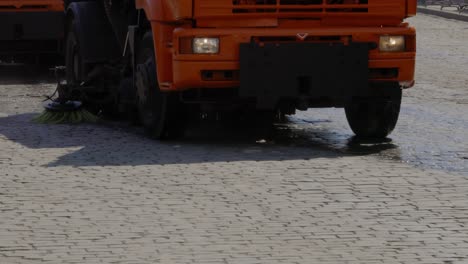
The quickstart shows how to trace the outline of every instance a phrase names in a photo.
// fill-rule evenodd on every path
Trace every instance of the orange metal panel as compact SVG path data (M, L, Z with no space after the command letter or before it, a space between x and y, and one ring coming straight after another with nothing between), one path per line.
M195 0L194 17L197 19L213 19L221 17L235 17L239 19L267 17L286 18L320 18L333 17L336 21L346 17L363 18L380 18L391 17L399 19L400 21L406 17L407 5L407 0L370 0L365 4L352 4L345 2L342 4L333 4L328 0L316 1L316 4L303 4L299 1L290 3L286 1L276 0L268 1L267 4L259 4L263 1L227 0Z
M377 43L381 35L405 35L409 38L408 52L396 53L382 53L377 50L370 51L369 68L399 68L399 76L392 81L410 82L414 80L415 45L415 30L402 21L407 17L412 16L416 9L416 0L371 0L365 1L345 0L340 4L332 4L331 0L296 1L292 0L136 0L136 8L144 10L152 25L158 68L157 76L163 90L180 89L230 87L239 86L237 81L206 81L201 79L201 71L208 70L239 70L239 45L262 37L293 38L293 42L298 33L321 37L330 36L346 41L371 42ZM221 44L220 53L215 55L179 54L179 38L190 38L195 36L219 37ZM196 28L192 28L192 21L196 21Z
M63 1L59 0L0 0L0 12L34 12L57 11L63 11L64 9Z
M136 0L136 9L143 9L149 21L175 21L187 19L192 19L192 0Z
M239 81L206 81L201 79L201 71L208 70L214 71L218 70L223 71L230 70L234 71L239 70L239 62L235 61L224 61L212 63L208 63L201 61L174 61L173 65L174 73L174 81L171 85L166 87L164 90L184 90L194 88L226 88L237 87L240 85ZM385 79L385 81L392 81L410 83L414 81L415 65L415 60L411 58L401 59L388 59L384 60L372 59L369 62L369 69L390 68L397 68L399 72L398 78ZM379 81L379 79L372 79L372 81Z
M172 71L173 75L167 74L168 78L163 81L172 84L165 87L168 89L177 89L181 90L193 88L206 88L235 87L239 85L238 81L206 81L201 79L201 72L207 70L214 71L219 70L223 71L227 70L231 70L235 71L239 70L239 45L242 43L247 43L251 41L253 37L268 37L272 36L281 37L295 37L297 33L306 33L310 36L339 36L341 40L347 39L358 42L372 42L377 43L381 35L405 35L409 40L414 39L415 35L415 29L405 26L387 28L377 27L355 28L349 27L335 28L326 28L324 27L305 30L301 28L297 29L283 29L279 28L275 29L254 28L244 29L236 29L232 28L226 29L176 29L174 32L173 46L169 49L172 51L172 56L166 58L172 66ZM414 78L415 52L414 47L411 46L407 52L392 53L383 53L376 50L369 51L369 68L397 68L400 76L386 81L412 82ZM221 48L219 54L211 55L204 55L182 54L178 52L179 47L178 38L194 37L192 36L216 36L220 37Z
M174 56L174 60L200 60L207 61L230 60L238 60L239 56L239 48L240 43L247 43L251 41L253 37L291 37L295 40L297 33L305 33L311 36L350 36L352 41L361 42L378 42L380 35L398 35L415 36L415 29L408 27L320 27L307 29L301 28L251 28L247 29L237 28L211 29L187 29L179 28L174 31L173 47ZM220 53L216 55L200 55L178 54L178 39L186 37L195 37L193 36L219 37L221 45Z
M415 16L417 12L417 0L407 0L407 15L408 17Z

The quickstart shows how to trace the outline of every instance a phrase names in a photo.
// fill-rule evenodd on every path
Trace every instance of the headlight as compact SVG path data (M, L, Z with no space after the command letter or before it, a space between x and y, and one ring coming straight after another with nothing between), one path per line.
M381 36L380 39L379 50L385 52L398 52L405 51L405 37L403 36Z
M193 53L196 54L215 54L219 53L219 38L194 38L192 43Z

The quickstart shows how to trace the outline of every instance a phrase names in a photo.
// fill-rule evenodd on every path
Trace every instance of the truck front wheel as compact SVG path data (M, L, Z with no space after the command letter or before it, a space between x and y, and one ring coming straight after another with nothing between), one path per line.
M74 29L73 24L70 24L66 40L65 61L67 70L66 75L67 83L71 85L79 85L83 81L84 69L84 65L83 60L80 53L80 44L78 40L77 35Z
M345 107L345 111L348 122L352 130L358 137L371 138L385 138L393 131L397 123L400 111L401 103L401 90L398 95L388 100L383 101L381 100L374 100L370 99L365 101L352 102Z
M153 38L151 32L147 32L140 41L136 54L135 76L137 95L137 106L140 120L143 125L148 136L157 139L170 139L180 137L184 134L185 122L186 124L184 106L180 102L176 93L163 92L159 89L154 51Z

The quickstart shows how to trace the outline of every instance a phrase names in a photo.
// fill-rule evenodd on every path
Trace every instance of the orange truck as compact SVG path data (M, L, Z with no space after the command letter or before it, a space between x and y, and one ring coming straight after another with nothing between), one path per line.
M64 17L64 5L62 0L0 0L0 60L6 61L19 60L29 60L32 58L38 58L43 55L52 55L51 57L57 56L61 51L61 44L64 37L64 29L63 25Z
M82 2L71 2L66 9L66 33L65 50L68 86L60 91L61 98L78 99L103 110L110 109L134 113L151 137L160 139L182 135L189 116L226 112L253 115L257 113L273 117L293 114L298 110L322 107L344 108L351 128L357 136L379 138L386 137L395 128L400 110L402 91L414 85L416 42L416 31L404 19L416 15L416 0L138 0L97 0Z

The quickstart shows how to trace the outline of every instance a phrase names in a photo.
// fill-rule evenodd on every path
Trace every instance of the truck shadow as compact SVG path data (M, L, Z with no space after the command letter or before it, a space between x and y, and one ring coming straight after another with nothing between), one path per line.
M124 166L186 164L214 162L259 161L306 160L321 158L336 158L352 155L366 155L377 154L387 150L398 150L397 146L390 142L379 142L360 144L359 140L350 137L336 140L329 139L329 131L321 129L296 130L287 124L278 125L269 130L257 127L252 127L216 125L200 125L189 130L188 136L182 140L162 142L149 139L145 136L141 128L129 126L119 122L105 122L95 125L90 124L72 125L45 125L32 123L31 119L37 114L31 113L0 117L0 141L4 139L20 144L29 149L44 150L51 156L58 155L55 160L44 165L41 159L37 163L47 167L70 166ZM19 155L13 145L1 150L5 153L11 152L11 156Z

